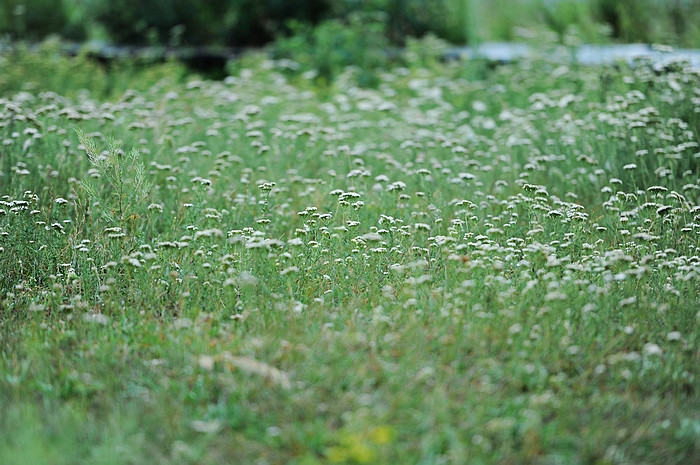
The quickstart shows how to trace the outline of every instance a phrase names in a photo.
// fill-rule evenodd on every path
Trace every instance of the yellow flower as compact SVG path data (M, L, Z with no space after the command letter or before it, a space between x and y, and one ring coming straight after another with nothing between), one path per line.
M369 433L369 437L372 442L379 445L387 444L391 442L394 436L393 429L388 426L384 425L373 428Z
M376 455L374 451L358 438L358 440L355 440L348 450L350 457L356 462L361 464L370 463L374 461Z
M326 450L326 456L331 463L341 463L346 462L349 458L348 450L345 447L339 446L335 447L331 447Z

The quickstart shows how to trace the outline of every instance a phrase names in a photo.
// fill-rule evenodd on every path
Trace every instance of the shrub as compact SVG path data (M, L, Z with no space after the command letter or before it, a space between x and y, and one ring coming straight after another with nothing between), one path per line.
M454 42L464 42L466 38L466 14L469 5L474 0L345 0L336 3L332 11L333 15L337 17L346 17L355 12L380 12L384 14L386 38L393 44L404 45L408 37L421 37L431 31L441 37Z
M696 46L700 41L700 0L638 0L634 2L629 2L625 0L593 0L594 13L598 19L610 25L613 37L623 41L642 42L660 42Z
M317 71L316 82L329 83L344 69L349 66L356 66L359 71L357 76L358 84L364 87L376 84L375 70L386 63L389 44L384 33L384 24L381 14L356 13L349 16L346 21L336 19L324 21L313 29L300 23L290 23L294 34L288 37L279 39L272 48L274 57L292 59L300 64L299 71Z
M587 42L594 38L596 28L592 16L592 5L588 2L583 2L579 0L559 0L555 2L540 0L537 6L545 24L558 35L559 40L563 42L565 38L571 31L572 27L576 28L578 33L583 35L583 37Z

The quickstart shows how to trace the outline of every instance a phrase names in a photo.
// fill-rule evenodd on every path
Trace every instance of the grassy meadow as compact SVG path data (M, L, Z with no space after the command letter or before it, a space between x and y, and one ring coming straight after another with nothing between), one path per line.
M679 62L661 68L646 62L592 69L534 60L492 68L482 63L443 63L413 53L404 66L376 71L376 88L357 87L357 69L347 68L332 83L319 87L310 73L292 73L295 63L252 54L236 64L223 82L152 71L137 84L126 82L99 93L75 90L70 84L101 77L65 68L55 74L14 76L24 87L0 97L0 464L42 464L690 464L700 460L700 285L700 75ZM65 90L31 85L32 79L62 76Z

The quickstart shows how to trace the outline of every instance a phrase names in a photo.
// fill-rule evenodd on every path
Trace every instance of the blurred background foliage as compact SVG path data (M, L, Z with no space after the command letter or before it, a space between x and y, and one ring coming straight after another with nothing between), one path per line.
M180 57L186 65L157 53L150 58L136 58L128 53L120 59L119 66L111 66L112 59L94 50L105 50L104 45L128 46L236 48L266 46L271 58L288 61L290 76L309 78L322 86L330 83L349 66L353 66L357 84L364 87L376 85L378 71L395 63L410 65L412 59L431 60L428 51L446 50L449 44L474 45L482 41L519 41L555 44L630 42L660 43L683 47L700 47L700 0L297 0L293 2L286 0L140 0L0 0L0 95L20 91L37 92L60 89L87 89L102 95L115 95L128 84L132 86L152 82L164 75L181 79L191 70L216 79L235 72L244 60L225 61L231 54L222 49L211 58L190 60ZM70 48L78 56L71 59L61 58L66 42L79 44ZM394 53L401 46L406 53Z
M233 47L262 45L305 28L317 26L327 29L340 25L350 25L362 30L355 20L358 14L373 14L372 28L380 22L383 38L388 44L405 45L407 39L431 33L451 43L463 44L481 40L516 40L518 28L542 27L554 31L561 39L573 30L586 42L609 41L661 43L687 47L700 47L700 0L338 0L223 0L215 2L199 0L143 0L136 2L128 0L0 0L0 36L13 40L39 41L51 35L58 35L69 41L98 40L113 44L131 45L192 46L208 45Z

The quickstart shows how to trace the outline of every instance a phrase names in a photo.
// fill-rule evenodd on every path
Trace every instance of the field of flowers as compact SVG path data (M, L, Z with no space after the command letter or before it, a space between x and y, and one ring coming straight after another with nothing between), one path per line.
M700 75L681 63L590 68L530 61L488 69L480 64L421 62L380 73L374 90L355 87L355 70L349 68L326 88L316 87L310 74L292 76L293 63L250 56L225 81L163 80L143 91L130 90L115 99L97 99L84 92L67 97L55 92L16 92L0 101L0 464L134 463L377 464L685 464L700 458L700 301Z

